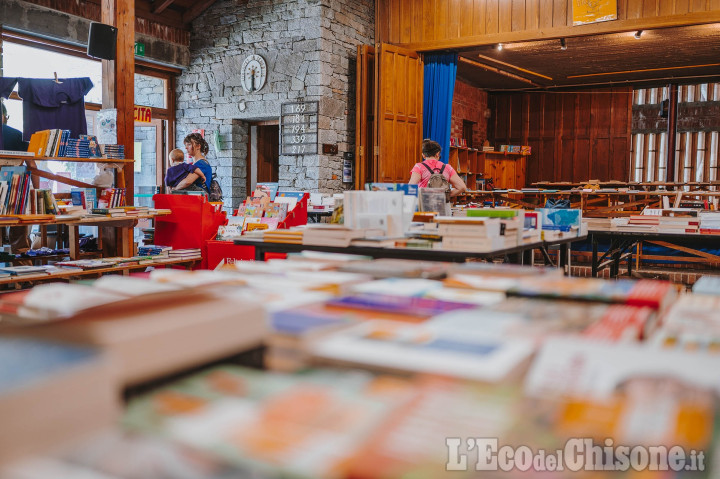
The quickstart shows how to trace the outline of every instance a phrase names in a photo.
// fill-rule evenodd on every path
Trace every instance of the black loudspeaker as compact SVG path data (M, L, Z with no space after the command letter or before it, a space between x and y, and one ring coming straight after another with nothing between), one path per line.
M87 54L92 57L109 60L114 60L116 56L117 28L109 25L93 22L90 25L87 49Z

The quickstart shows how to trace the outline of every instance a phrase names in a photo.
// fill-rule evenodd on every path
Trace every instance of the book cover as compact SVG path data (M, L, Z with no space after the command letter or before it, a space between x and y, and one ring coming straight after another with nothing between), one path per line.
M261 182L256 184L256 188L252 196L255 197L269 197L270 201L274 201L278 191L278 182Z
M288 203L278 203L274 202L267 205L265 212L265 217L273 218L277 218L279 221L283 221L287 215L288 209Z

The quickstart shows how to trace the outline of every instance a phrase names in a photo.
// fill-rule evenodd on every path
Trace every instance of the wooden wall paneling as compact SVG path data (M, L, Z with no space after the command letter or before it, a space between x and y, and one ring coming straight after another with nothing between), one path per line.
M566 93L560 94L561 102L561 121L560 126L562 138L572 138L575 136L576 128L576 120L575 116L576 112L576 107L577 93Z
M577 138L575 141L575 154L573 164L573 177L572 181L577 182L587 182L590 178L590 138Z
M400 5L401 5L401 9L399 13L399 19L400 37L402 43L409 43L412 39L411 35L413 15L412 0L401 0Z
M592 138L591 131L591 116L592 94L589 92L579 92L576 97L576 123L575 136L576 140L575 149L575 154L573 162L573 181L584 182L590 179L590 163L591 159L590 144Z
M556 160L559 141L554 138L552 139L543 139L541 145L541 155L538 159L539 181L551 181L555 180L555 176Z
M573 181L573 168L575 160L575 147L576 117L577 110L576 105L577 97L577 93L569 93L565 94L561 94L561 137L559 165L560 169L559 174L560 181Z
M520 94L512 94L510 100L510 114L509 137L509 143L514 145L521 144L523 139L524 121L525 117L523 114L523 101L524 95Z
M448 7L448 24L446 25L447 33L447 38L456 39L460 37L460 31L461 17L463 14L461 4L461 0L446 0Z
M627 11L627 4L628 0L617 0L617 16L618 20L624 20L628 17L626 17Z
M499 2L502 0L486 0L486 9L485 13L486 25L486 34L492 34L499 33Z
M402 38L402 30L401 26L406 20L403 16L403 4L405 0L400 0L393 3L389 19L390 23L390 32L392 38Z
M697 12L706 11L707 9L707 0L693 0L691 6L691 11L693 12Z
M660 0L658 7L658 16L666 16L671 15L675 13L675 0Z
M525 7L525 28L529 30L536 30L540 28L540 0L526 0Z
M591 121L592 129L594 136L591 153L590 173L592 178L609 179L610 169L609 165L610 159L610 149L612 101L613 91L601 91L592 93Z
M642 16L643 18L654 17L658 15L658 4L659 0L643 0Z
M510 95L498 95L495 112L495 126L494 137L496 141L508 142L509 134L509 128L511 109Z
M674 14L685 14L690 12L690 0L675 0L675 9Z
M577 121L576 133L576 137L589 138L591 135L592 99L592 94L589 92L581 92L576 95L577 101L577 111L576 115Z
M511 19L511 31L520 31L528 29L526 25L526 9L527 7L526 0L512 0Z
M435 33L436 26L435 19L433 13L435 9L435 0L423 0L422 6L423 16L423 41L432 41L435 37Z
M448 24L448 0L435 0L434 16L435 14L434 25L435 30L434 34L436 39L449 38L448 31L449 31Z
M592 130L597 137L602 138L609 138L612 133L612 117L613 97L618 93L614 90L606 90L592 93L592 97L591 118Z
M553 27L567 26L568 4L567 0L553 0Z
M605 180L610 180L611 178L610 172L611 150L611 138L608 137L604 138L596 138L592 144L592 158L590 166L590 177Z
M498 20L499 32L503 33L512 31L512 4L513 0L500 0L498 6Z
M420 42L422 40L424 31L423 17L423 2L417 1L412 2L413 7L411 11L412 11L412 23L410 31L411 37L411 42L414 43Z
M474 31L473 27L475 2L471 0L465 0L462 5L458 7L460 18L460 37L465 37L474 35Z
M715 10L720 9L720 0L710 0L709 2L708 9L711 10Z
M643 4L644 0L628 0L627 7L627 19L636 19L642 17L643 9Z
M541 181L540 177L541 137L545 94L529 93L526 94L527 108L527 143L532 149L531 161L526 166L526 184L529 185L537 181Z
M486 32L486 0L473 0L473 31L474 35L484 35Z
M561 152L559 160L559 171L556 175L557 181L566 181L570 182L573 181L573 169L575 150L575 140L571 138L566 139L564 138L560 140L560 148Z
M538 27L541 29L547 29L552 28L553 24L553 2L548 2L547 0L543 0L539 6L539 23Z

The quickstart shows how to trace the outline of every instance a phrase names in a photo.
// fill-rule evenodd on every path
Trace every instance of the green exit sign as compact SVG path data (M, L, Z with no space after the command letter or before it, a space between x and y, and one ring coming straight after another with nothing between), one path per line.
M145 56L145 45L144 43L136 42L135 45L135 55L138 56Z

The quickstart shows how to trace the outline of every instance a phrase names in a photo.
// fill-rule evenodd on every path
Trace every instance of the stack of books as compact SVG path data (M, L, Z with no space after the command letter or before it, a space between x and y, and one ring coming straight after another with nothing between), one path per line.
M125 157L124 145L111 144L103 145L103 153L106 158L111 159L124 159Z
M307 225L302 236L302 244L313 245L348 247L354 239L363 238L367 236L378 236L383 234L382 230L371 229L352 229L341 225L320 223Z
M506 247L506 239L500 235L501 227L500 219L494 218L481 218L465 217L437 216L434 221L438 224L437 234L442 236L442 240L438 245L438 249L479 252L490 251ZM513 240L509 246L517 246L517 236L509 236Z
M178 260L183 259L190 259L201 258L201 249L197 248L188 248L186 249L172 249L168 251L168 258Z
M706 211L702 211L698 214L699 224L699 232L705 234L720 234L720 212Z
M91 158L90 145L90 140L86 139L73 139L71 138L67 140L67 148L66 146L64 157L85 158Z
M158 245L148 244L149 245L138 246L138 255L143 256L160 256L167 257L172 248L168 246L162 246Z

